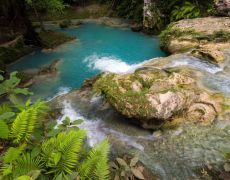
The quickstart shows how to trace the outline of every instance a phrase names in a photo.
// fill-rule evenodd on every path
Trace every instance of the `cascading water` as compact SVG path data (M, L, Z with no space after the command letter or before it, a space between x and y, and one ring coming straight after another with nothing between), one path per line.
M108 137L110 140L112 153L119 154L126 153L138 155L142 161L151 171L162 179L200 179L202 175L201 169L205 166L212 168L216 167L225 160L222 150L228 145L230 138L230 127L227 121L218 121L209 126L189 125L185 125L179 128L162 132L151 132L128 123L123 117L112 110L104 108L103 97L95 97L87 101L82 101L80 94L72 92L59 98L54 99L54 101L59 101L63 108L62 112L63 116L56 120L60 123L67 115L71 120L80 119L85 121L79 126L84 129L89 130L88 135L88 143L92 146L103 139ZM129 31L103 26L89 24L77 29L66 30L67 33L78 36L80 40L77 42L68 44L50 53L37 52L33 55L26 57L12 66L10 70L33 68L38 67L57 58L63 60L63 65L57 69L60 71L59 76L35 84L32 88L35 92L35 96L46 98L67 93L72 89L79 87L83 80L90 77L102 71L107 71L115 73L127 73L132 72L143 64L144 60L165 55L159 49L157 40L147 36ZM220 67L186 55L184 55L165 64L165 68L170 67L190 67L203 73L202 80L205 86L214 91L223 93L228 96L230 95L229 77L230 73L225 67Z

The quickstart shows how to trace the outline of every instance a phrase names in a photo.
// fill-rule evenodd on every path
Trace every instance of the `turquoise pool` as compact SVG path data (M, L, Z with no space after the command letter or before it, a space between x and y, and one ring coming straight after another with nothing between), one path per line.
M159 47L159 40L155 37L146 35L142 33L137 33L133 32L129 29L124 29L111 27L104 25L92 24L88 23L83 25L78 28L72 28L64 30L57 29L57 31L61 31L70 35L77 37L77 41L65 44L50 52L38 51L23 58L10 66L10 70L26 70L41 67L52 62L53 60L58 59L62 60L62 62L58 69L59 71L59 76L43 80L35 84L31 88L35 97L44 99L53 97L59 94L64 93L72 89L80 87L85 78L89 78L100 72L105 71L120 73L130 71L144 61L156 57L165 56L164 52L161 51Z

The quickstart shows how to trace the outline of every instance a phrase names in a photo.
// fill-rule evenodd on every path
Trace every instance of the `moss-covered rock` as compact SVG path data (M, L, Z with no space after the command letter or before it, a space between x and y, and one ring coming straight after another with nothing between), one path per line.
M213 121L222 110L222 104L224 103L224 99L220 96L214 96L214 94L199 88L194 78L190 76L188 72L173 69L171 70L157 69L150 65L142 67L131 74L120 75L109 73L105 73L97 80L93 86L94 88L94 92L104 95L107 101L119 112L130 119L135 123L140 124L143 128L154 129L169 123L181 122L188 121L201 122L205 124ZM180 119L180 121L176 120Z
M5 71L6 64L9 64L15 61L21 57L30 53L34 50L34 48L30 46L24 44L23 39L21 38L19 38L15 43L8 46L4 46L0 47L0 70Z
M72 24L71 20L67 19L68 20L64 20L59 24L60 28L67 28L72 25Z
M39 34L39 36L41 40L41 42L44 48L50 49L51 47L51 49L57 47L57 46L69 41L76 39L76 38L60 32L48 31L41 31Z
M230 18L218 17L220 18L214 17L209 17L205 18L188 19L179 21L175 23L170 24L160 35L161 44L161 48L166 51L173 54L174 53L189 52L195 49L196 50L194 54L204 58L213 62L224 61L225 57L221 50L226 48L230 48Z

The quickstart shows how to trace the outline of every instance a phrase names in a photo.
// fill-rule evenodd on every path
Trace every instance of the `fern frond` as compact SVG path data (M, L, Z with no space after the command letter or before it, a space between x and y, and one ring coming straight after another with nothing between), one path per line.
M83 140L85 137L85 131L81 130L73 131L72 129L72 131L60 133L57 137L54 137L46 141L42 144L42 152L43 160L46 166L52 169L47 173L63 174L63 175L67 174L71 174L76 165L78 158L78 154L81 149L82 143L83 145Z
M28 111L24 110L22 112L18 114L15 120L12 125L11 130L11 132L10 137L15 138L14 142L18 143L22 140L26 133L29 116L29 115Z
M2 120L0 120L0 138L3 139L8 139L9 129L7 124Z
M18 148L10 147L6 152L3 158L4 165L5 164L10 163L18 159L23 150L23 148Z
M17 116L12 125L11 130L10 137L14 138L15 139L14 142L18 143L22 141L29 141L30 138L34 130L34 128L38 126L41 116L44 112L46 112L47 107L45 103L46 102L38 101L36 103L22 110Z
M94 173L97 178L97 179L104 180L110 179L109 178L109 169L108 160L109 148L109 144L107 140L105 140L96 147L97 151L100 151L101 152L101 156L99 157L99 161L97 162L96 167L94 171Z
M1 115L7 112L11 112L12 110L12 108L7 104L5 103L1 105L0 108L0 115Z
M17 160L13 169L13 176L16 177L24 175L29 175L29 173L33 171L38 171L36 170L40 171L42 168L42 162L40 157L32 158L30 154L29 153L25 153L27 154L24 154Z
M90 152L87 159L84 161L83 161L81 165L78 169L79 174L82 179L89 179L87 178L104 180L108 179L109 175L108 155L109 151L109 145L107 140L105 140L103 141L90 151Z

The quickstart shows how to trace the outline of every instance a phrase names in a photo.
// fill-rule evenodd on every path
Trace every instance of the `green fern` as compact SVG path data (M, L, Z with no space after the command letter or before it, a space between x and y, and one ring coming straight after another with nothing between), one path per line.
M85 131L81 130L74 131L72 130L70 131L61 133L56 137L51 138L43 143L42 146L42 155L44 163L48 170L48 173L54 173L56 177L60 174L64 175L72 173L76 165L77 161L79 157L78 156L81 149L83 142L84 137L85 139Z
M13 165L16 160L20 158L20 156L25 148L25 145L24 144L19 147L15 148L16 147L10 147L6 152L3 157L3 164L1 168L1 174L6 180L6 177L12 174L13 170ZM1 180L1 175L0 178Z
M21 154L23 150L23 148L20 148L10 147L5 154L3 158L3 162L6 163L10 163L14 161L19 158L19 157Z
M0 138L4 139L8 139L9 131L8 125L2 120L0 120Z
M14 138L14 142L18 143L22 141L29 141L30 138L35 128L39 123L40 117L43 113L47 107L46 107L45 103L41 101L37 101L36 103L26 108L19 113L13 123L11 129L10 137Z
M83 179L95 179L104 180L109 179L109 170L108 161L109 145L107 140L105 140L103 141L90 151L90 152L87 159L84 161L82 163L78 169L79 174L82 180Z
M24 175L28 175L34 174L31 172L40 171L41 171L42 167L42 161L40 157L32 158L30 154L28 153L24 154L15 162L15 167L13 170L13 177L16 177Z
M174 8L170 15L170 19L172 21L170 22L175 21L182 19L191 18L199 17L201 14L199 7L187 1L186 1L180 6L174 6Z

